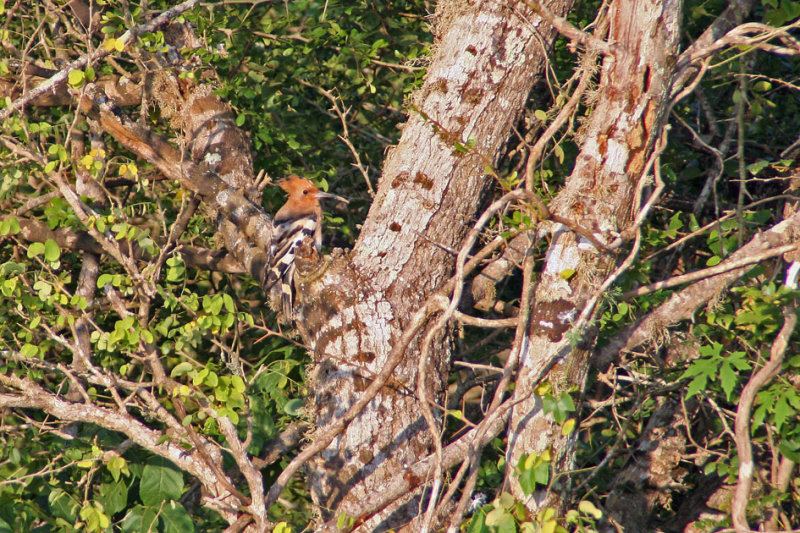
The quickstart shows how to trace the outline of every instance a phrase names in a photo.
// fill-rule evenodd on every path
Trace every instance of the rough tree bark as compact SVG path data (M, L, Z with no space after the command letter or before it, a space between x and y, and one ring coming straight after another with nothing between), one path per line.
M608 42L613 43L613 55L605 57L597 91L598 99L589 121L583 128L581 150L570 178L550 206L552 212L571 220L577 220L603 242L610 243L629 226L639 206L635 205L636 190L655 142L660 135L669 98L673 69L677 55L681 9L680 0L666 2L621 0L610 4ZM533 390L542 379L548 380L557 394L582 387L586 375L591 339L576 347L570 329L618 259L614 254L594 247L563 228L555 228L543 271L535 293L527 347L521 355L521 366L515 394L520 403L514 408L508 433L509 447L507 455L510 466L516 465L523 454L551 450L555 472L567 472L571 466L575 432L565 437L551 415L545 414ZM529 501L533 509L561 505L559 491L542 491ZM520 499L526 498L518 481L511 478L512 491ZM567 269L575 273L568 281L560 274Z
M457 253L494 184L483 169L503 155L504 144L546 62L555 31L535 14L541 8L525 2L460 4L445 1L438 10L440 41L399 146L389 155L376 198L354 250L299 269L298 328L314 356L313 403L320 437L363 396L400 345L402 358L393 377L329 446L307 467L322 521L349 514L364 531L406 525L411 531L432 480L418 474L421 457L429 465L435 438L423 414L429 409L441 424L441 395L447 375L450 351L446 331L433 326L450 297L449 282ZM608 45L588 38L580 41L606 54L593 113L580 134L581 150L574 172L551 207L554 214L593 233L588 241L557 223L544 223L554 236L536 293L527 338L517 346L522 363L509 435L511 468L523 453L554 450L556 472L569 471L574 435L564 437L531 392L545 375L557 393L583 385L592 338L570 345L570 327L596 294L597 281L605 278L620 258L596 242L610 242L630 228L651 156L676 87L671 82L682 62L676 57L681 0L664 2L623 0L609 4ZM202 204L216 220L227 247L253 277L263 282L272 223L257 205L248 140L234 125L229 108L207 88L167 75L154 79L159 107L175 131L182 131L188 157L142 125L126 119L95 86L80 94L68 90L27 100L31 105L51 105L86 97L83 107L107 133L195 195L172 229L180 235L193 211ZM180 424L180 400L175 398L176 413L167 412L141 384L119 380L94 365L88 353L65 371L79 388L82 378L113 391L127 391L134 400L118 411L87 401L65 399L26 377L0 375L0 406L41 410L63 420L90 423L124 433L133 443L169 459L204 484L204 504L220 513L233 530L266 530L268 524L260 462L249 456L229 419L219 417L227 447ZM106 252L128 268L138 287L139 320L145 329L153 299L151 287L163 263L150 274L136 269L142 250L123 250L95 231L68 234L50 230L35 220L22 220L20 236L30 240L53 240L98 256ZM143 341L136 350L153 377L153 386L173 391L179 383L169 376L154 346ZM783 230L797 225L796 215L756 238L730 258L789 241ZM365 504L401 479L412 490L381 511L362 512ZM147 407L181 445L162 440L163 435L124 410L134 405ZM233 476L219 469L224 450L230 453L247 483L248 497L235 488ZM663 315L649 316L611 347L630 347L646 338L647 326ZM745 271L743 267L708 280L708 289L723 287ZM75 192L60 173L55 176L61 194L81 210ZM547 18L569 11L570 0L554 0L546 6ZM541 492L531 506L559 505L558 494ZM660 308L662 313L689 303L675 297ZM80 282L90 300L97 281ZM680 439L662 443L668 452L683 445ZM21 100L2 112L5 116L22 106ZM39 73L63 80L64 71ZM175 235L169 235L164 250L175 244ZM400 338L411 331L413 339L406 345ZM654 415L650 435L659 435ZM463 453L464 447L450 448L450 455ZM525 498L512 478L512 491ZM130 102L137 102L140 93L133 89ZM663 416L667 419L672 407L665 403ZM751 4L742 1L732 15ZM524 246L514 251L521 257L527 252ZM75 160L84 151L76 144ZM680 59L697 59L691 52ZM117 104L129 102L119 94Z
M458 249L472 221L480 211L481 199L495 185L483 169L500 155L514 122L518 119L533 85L542 72L555 31L531 12L524 2L514 2L509 6L491 2L464 4L443 1L437 12L440 38L423 87L413 100L415 105L398 146L388 155L379 189L354 250L331 264L321 277L315 274L300 292L301 318L297 323L316 363L313 403L319 428L323 430L352 404L380 370L415 310L451 276L455 257L447 250ZM343 514L356 517L364 502L394 476L402 476L411 463L431 452L433 442L422 415L416 388L422 333L409 347L392 380L335 441L320 456L310 473L313 494L324 520ZM444 334L438 335L425 363L427 397L439 403L448 368L449 347ZM402 525L418 514L420 490L373 517L366 517L365 529ZM560 0L550 3L549 10L564 15L572 3ZM457 142L464 146L476 142L467 152L459 150Z

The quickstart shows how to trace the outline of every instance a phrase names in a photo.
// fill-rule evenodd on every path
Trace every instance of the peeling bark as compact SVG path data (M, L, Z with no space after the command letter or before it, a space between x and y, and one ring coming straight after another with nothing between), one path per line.
M512 10L495 3L460 4L447 2L439 10L441 38L399 145L388 155L377 194L354 251L330 264L324 272L300 286L301 319L298 325L312 350L316 366L312 386L318 427L325 428L351 405L378 371L414 311L447 280L453 271L454 258L446 249L458 249L492 182L482 169L498 157L505 141L546 61L545 53L555 33L520 2ZM415 390L421 346L415 342L391 382L360 415L321 455L310 474L313 494L325 521L342 513L357 517L365 499L397 476L403 476L412 463L431 452L432 443ZM394 527L409 522L418 511L420 492L415 491L365 521L364 530ZM449 365L449 347L446 338L438 336L427 363L428 397L440 399ZM560 14L567 12L569 2L554 2L551 8ZM474 147L466 153L457 149L457 144L466 145L473 139Z
M603 241L610 242L627 227L637 209L633 204L636 186L655 140L660 134L665 106L668 101L679 37L681 1L628 1L613 2L609 8L609 41L615 43L615 54L605 58L598 88L598 102L583 132L583 142L572 174L550 206L551 211L569 220L578 220ZM544 414L533 390L542 379L548 380L556 394L583 387L591 339L584 339L581 346L573 347L568 331L599 284L615 265L616 258L583 242L573 233L556 228L536 294L530 325L530 342L521 357L521 368L515 395L522 402L513 410L509 435L508 464L515 466L523 453L540 453L549 449L553 452L553 468L558 472L569 471L571 464L575 433L564 437L551 415ZM560 505L559 483L554 491L527 500L518 482L511 478L512 492L534 509ZM568 281L560 275L565 269L577 272Z

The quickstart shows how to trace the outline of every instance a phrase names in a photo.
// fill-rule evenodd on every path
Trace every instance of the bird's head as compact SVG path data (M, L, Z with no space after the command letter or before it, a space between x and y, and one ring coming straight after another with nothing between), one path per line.
M280 187L287 193L288 197L287 201L303 204L313 204L322 199L333 199L345 203L350 202L346 198L333 194L321 191L316 185L309 180L295 175L291 175L288 177L280 180L276 183Z

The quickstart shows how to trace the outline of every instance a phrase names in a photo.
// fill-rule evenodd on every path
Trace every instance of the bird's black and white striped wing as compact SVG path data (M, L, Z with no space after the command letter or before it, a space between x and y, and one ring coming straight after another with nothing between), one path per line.
M293 276L295 268L295 250L305 238L314 236L317 223L316 217L314 214L280 222L275 227L275 236L271 250L271 263L267 278L266 289L268 290L280 280L282 313L286 317L291 319L293 306Z

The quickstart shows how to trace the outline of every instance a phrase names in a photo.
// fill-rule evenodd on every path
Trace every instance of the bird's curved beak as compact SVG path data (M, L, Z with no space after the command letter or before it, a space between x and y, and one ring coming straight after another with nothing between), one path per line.
M318 199L330 199L347 204L349 200L341 196L325 192L319 191L314 195Z

